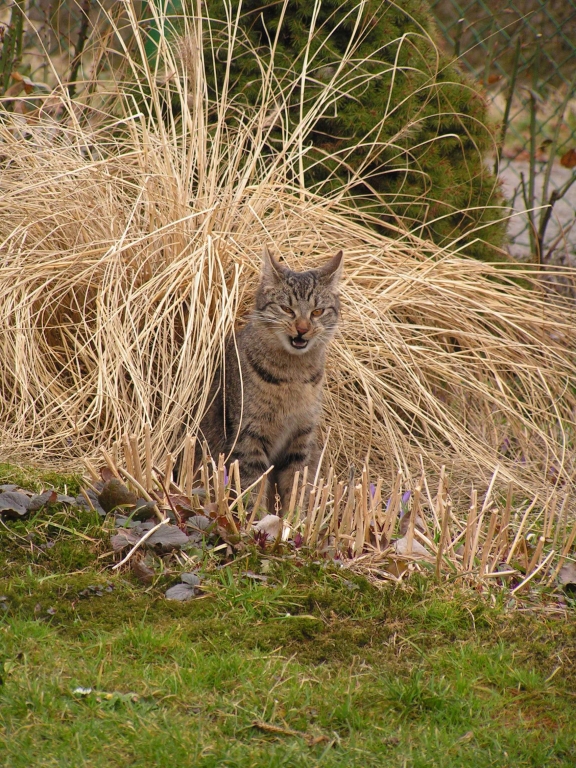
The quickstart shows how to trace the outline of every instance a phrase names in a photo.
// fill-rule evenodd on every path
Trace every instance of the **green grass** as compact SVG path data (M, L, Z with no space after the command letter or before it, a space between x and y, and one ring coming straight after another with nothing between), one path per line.
M222 569L214 557L198 555L204 577L205 596L188 603L167 602L162 595L179 569L173 558L157 559L155 584L144 588L130 571L110 572L109 529L90 513L55 509L28 520L0 523L0 718L0 765L9 767L222 766L398 766L457 768L485 766L573 766L576 762L576 621L534 611L507 610L503 594L489 596L419 578L398 589L388 584L379 589L344 570L320 562L269 560L266 583L256 582L245 573L262 569L263 556L253 553ZM80 687L93 689L88 696L73 692Z

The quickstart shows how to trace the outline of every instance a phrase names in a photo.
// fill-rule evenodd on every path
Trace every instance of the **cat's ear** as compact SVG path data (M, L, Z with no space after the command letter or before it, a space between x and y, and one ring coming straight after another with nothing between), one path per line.
M329 262L317 270L318 276L325 279L331 283L337 283L341 276L343 268L343 251L339 250Z
M262 254L262 276L270 280L277 280L282 277L286 269L275 259L266 246L264 246Z

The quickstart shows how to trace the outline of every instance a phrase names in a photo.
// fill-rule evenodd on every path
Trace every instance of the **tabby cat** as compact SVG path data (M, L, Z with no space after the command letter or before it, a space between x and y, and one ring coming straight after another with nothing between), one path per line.
M229 462L238 459L243 488L247 487L273 465L268 484L268 507L273 511L275 496L279 495L282 508L287 509L294 473L308 465L310 474L315 472L318 459L317 430L322 408L322 389L328 345L335 332L339 317L338 285L342 270L342 250L321 268L296 273L280 263L264 248L260 282L255 299L255 306L245 327L228 341L223 362L214 379L209 398L210 406L199 426L213 458L224 452Z

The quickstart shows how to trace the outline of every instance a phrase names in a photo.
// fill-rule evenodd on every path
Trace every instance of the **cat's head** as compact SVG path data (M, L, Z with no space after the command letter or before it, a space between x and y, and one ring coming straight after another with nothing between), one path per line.
M262 259L261 281L256 294L254 321L266 326L274 338L285 351L295 355L302 355L327 344L335 333L340 309L338 285L342 271L342 251L338 252L332 259L321 267L303 272L296 272L277 262L265 247Z

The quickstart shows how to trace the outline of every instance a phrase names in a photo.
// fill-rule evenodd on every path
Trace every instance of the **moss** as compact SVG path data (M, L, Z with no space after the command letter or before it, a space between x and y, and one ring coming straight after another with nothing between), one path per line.
M0 484L15 484L21 487L26 488L38 493L46 489L52 489L73 496L80 494L81 480L79 475L71 473L59 473L54 471L25 466L18 466L4 462L0 462Z

